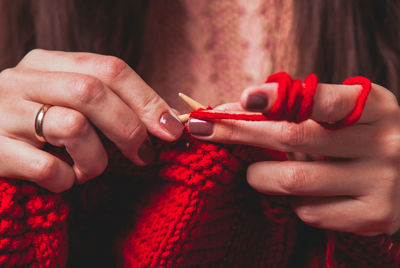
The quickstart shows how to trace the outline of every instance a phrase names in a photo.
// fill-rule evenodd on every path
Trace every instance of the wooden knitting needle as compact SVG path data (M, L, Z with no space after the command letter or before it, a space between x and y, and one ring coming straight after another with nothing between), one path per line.
M182 124L186 123L189 119L190 118L190 114L181 114L183 115L178 115L178 118Z
M200 108L204 109L207 107L198 102L186 95L182 93L178 93L178 96L194 111L200 109ZM178 116L178 117L182 124L183 123L187 122L189 120L190 114L183 114Z
M186 95L182 93L178 93L178 96L194 111L200 109L200 108L204 109L207 107L198 102Z
M200 109L201 108L205 109L206 107L200 103L191 98L186 95L182 93L178 93L178 96L190 107L194 110ZM187 114L183 114L178 116L178 117L181 122L182 123L186 123L189 119L190 115L189 113ZM296 161L296 158L294 153L292 152L286 152L286 155L289 161Z

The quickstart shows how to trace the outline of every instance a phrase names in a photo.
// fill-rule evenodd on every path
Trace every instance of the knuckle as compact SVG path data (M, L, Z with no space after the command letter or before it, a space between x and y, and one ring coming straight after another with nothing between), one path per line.
M351 103L348 103L347 98L341 98L341 97L338 91L332 90L330 90L328 96L322 100L322 105L326 119L327 122L333 122L341 119L342 118L337 118L338 111L344 111L348 108Z
M382 231L386 233L390 233L393 232L393 228L398 218L398 214L395 209L395 208L396 207L389 202L387 204L381 205L376 209L371 210L370 217L370 222L375 226L379 226L378 228Z
M72 97L75 100L79 103L84 105L98 102L103 97L105 96L105 89L103 83L99 80L95 78L90 76L81 75L74 80L74 84L73 88Z
M286 123L282 123L284 124L281 124L280 138L283 148L287 149L288 151L294 148L299 147L305 145L306 136L304 124Z
M7 81L13 79L16 73L16 69L14 68L7 68L0 72L0 80L5 81Z
M143 124L139 123L135 124L133 124L124 128L120 129L119 137L115 138L117 143L129 144L134 143L136 139L140 139L137 137L142 137L146 136L146 129Z
M150 120L154 117L156 113L153 111L158 110L164 110L160 107L165 107L165 103L163 101L154 91L150 90L150 92L146 94L141 98L141 102L140 106L136 107L138 108L138 112L144 120Z
M100 75L106 77L107 79L114 80L116 79L128 69L128 64L126 63L122 60L114 56L100 56L95 60L100 64L97 64Z
M21 60L18 64L17 66L23 66L21 67L28 66L29 66L29 62L33 61L31 60L40 59L44 54L45 53L49 53L49 51L42 49L37 48L28 52Z
M397 191L400 185L399 176L399 172L398 163L394 163L391 161L387 161L387 164L381 169L380 176L380 181L381 185L390 191ZM394 192L390 194L396 194L396 192Z
M159 96L153 91L148 92L150 93L144 95L142 99L142 109L145 111L151 111L153 110L155 106L159 106L161 102L161 100Z
M316 227L320 226L320 220L318 216L319 215L316 215L312 208L313 207L303 205L296 208L295 211L299 218L304 222L312 226Z
M231 123L226 125L226 131L224 131L225 135L224 140L231 141L235 141L239 139L240 133L240 126L237 125L241 123L239 122L231 122Z
M397 112L398 110L398 102L396 97L391 91L387 90L384 91L385 97L385 101L384 99L385 106L388 105L390 105L391 108L394 108Z
M72 138L80 136L85 134L88 133L88 132L90 128L90 124L86 117L82 114L76 111L72 110L66 114L63 121L62 128L64 128L63 134L65 139L66 138Z
M58 164L56 159L52 157L46 157L48 158L43 158L38 161L33 162L33 166L34 170L33 171L36 182L40 184L40 183L53 179L57 176L59 169Z
M81 182L87 181L100 175L104 172L107 166L108 162L108 158L106 157L102 157L101 159L97 159L95 163L90 167L88 167L84 170L80 170L81 174L80 179Z
M22 60L23 62L31 58L33 58L37 57L41 55L45 52L45 50L37 48L30 50L25 56Z
M387 113L394 112L392 111L398 112L399 108L397 99L395 95L392 92L385 88L381 86L376 84L372 84L372 86L376 91L377 96L378 94L379 103L381 104L380 107L385 112L389 112Z
M280 182L280 186L281 186L283 190L290 194L299 194L303 192L303 191L307 186L307 180L305 172L303 167L299 166L295 166L287 168L281 170Z
M386 157L390 159L397 160L399 159L400 151L400 129L396 126L392 126L390 127L384 131L384 133L380 138L376 139L378 148L378 151L380 151L380 155L384 157Z

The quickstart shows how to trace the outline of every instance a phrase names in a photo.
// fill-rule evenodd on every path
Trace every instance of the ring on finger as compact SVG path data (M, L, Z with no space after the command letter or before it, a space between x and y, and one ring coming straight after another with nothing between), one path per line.
M46 143L47 141L44 136L43 133L43 123L46 112L48 111L51 106L52 105L45 104L41 106L41 107L36 115L34 125L35 131L35 135L37 139L41 142Z

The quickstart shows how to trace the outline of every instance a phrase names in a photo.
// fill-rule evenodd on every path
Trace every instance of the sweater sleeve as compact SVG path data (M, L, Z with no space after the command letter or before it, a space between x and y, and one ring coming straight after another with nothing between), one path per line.
M390 236L384 235L368 237L355 235L356 234L335 232L328 231L327 234L326 261L326 267L400 267L400 243L393 241Z

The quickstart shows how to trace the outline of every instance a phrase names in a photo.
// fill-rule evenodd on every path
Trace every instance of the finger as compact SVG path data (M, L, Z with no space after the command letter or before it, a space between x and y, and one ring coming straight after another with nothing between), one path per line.
M241 112L245 111L242 107L240 103L238 102L232 102L230 103L225 103L217 106L212 110L227 111L241 111Z
M376 165L368 162L329 162L325 161L319 162L302 162L296 161L276 162L271 161L267 162L260 162L252 164L247 171L247 180L250 186L261 193L275 195L328 196L359 196L364 195L369 192L375 187L375 182L371 174L376 175Z
M333 230L343 232L349 232L365 236L372 236L382 234L382 229L386 234L391 234L395 232L392 228L390 214L387 209L383 209L375 204L369 204L366 202L358 199L342 197L300 197L293 199L292 206L295 212L301 220L310 225L317 228Z
M47 111L43 125L43 135L49 143L55 146L65 146L68 153L74 162L73 169L75 173L77 183L82 183L99 175L105 170L108 160L107 154L98 136L86 117L77 111L62 107L54 106Z
M117 96L105 85L100 81L95 78L90 76L72 73L59 73L32 71L14 71L9 72L10 79L5 80L8 88L13 88L21 94L22 93L24 99L37 103L44 103L54 105L67 107L82 113L112 141L114 142L124 155L135 163L143 165L143 162L138 155L139 150L147 139L147 131L145 127L134 112ZM27 118L32 118L32 114L30 114Z
M369 125L356 125L350 128L344 128L333 132L324 128L314 121L310 120L305 121L299 124L282 121L277 122L269 121L253 122L237 120L223 120L212 122L194 119L189 119L188 131L197 138L204 140L224 143L243 144L272 149L287 152L300 152L312 154L321 154L326 156L341 157L353 157L368 156L376 154L379 150L379 143L376 138L381 134L377 130ZM371 146L364 146L368 144Z
M75 174L71 166L54 156L46 152L40 150L33 146L20 141L4 137L0 137L0 142L0 159L2 159L0 166L0 177L28 180L37 183L38 185L56 193L64 191L70 188L73 184L75 180Z
M310 118L318 122L337 122L346 117L352 112L355 107L356 101L362 90L361 85L343 85L325 84L321 83L317 86L314 98L313 112ZM371 91L368 97L361 117L358 123L369 123L377 121L389 110L394 110L397 106L397 101L393 94L386 89L375 84L372 84ZM240 100L243 107L249 110L262 112L267 114L277 98L277 93L278 83L268 83L259 86L255 86L245 89L241 96Z
M65 146L74 163L73 167L76 177L76 182L81 183L97 176L103 172L107 165L107 155L103 146L98 136L93 128L85 117L77 111L62 107L53 106L48 109L45 115L42 128L45 139L51 144L55 146ZM14 107L19 111L9 114L10 127L2 125L2 129L7 129L8 133L3 133L8 137L24 141L36 147L41 148L43 144L35 137L33 122L34 113L40 109L40 104L24 101L23 104L17 102Z
M132 108L138 115L140 119L151 133L159 138L171 141L177 139L181 134L183 130L183 126L167 103L153 90L124 62L116 57L99 55L90 53L78 53L38 50L34 50L26 56L20 65L26 68L31 68L45 71L76 72L96 77L102 81Z

